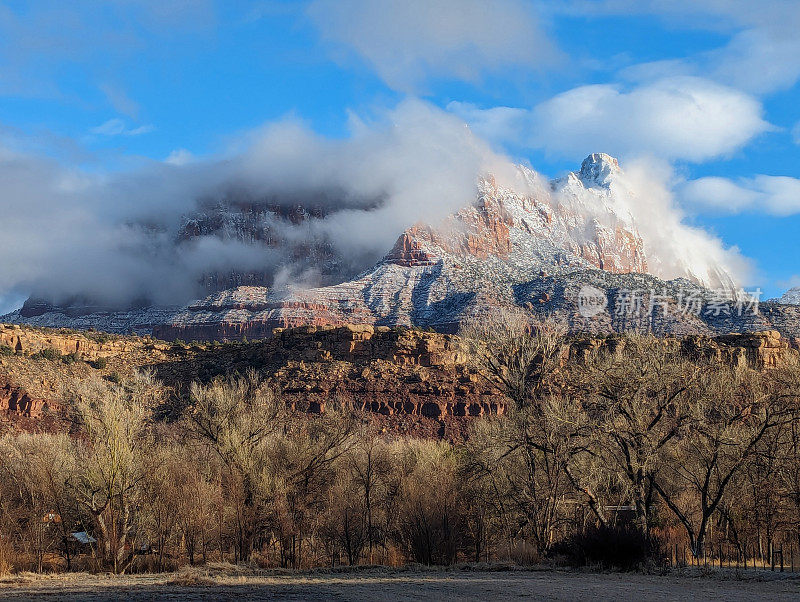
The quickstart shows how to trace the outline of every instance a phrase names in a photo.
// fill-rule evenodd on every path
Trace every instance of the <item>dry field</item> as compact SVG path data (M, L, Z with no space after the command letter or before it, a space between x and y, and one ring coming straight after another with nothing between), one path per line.
M152 600L304 600L332 602L338 600L498 600L528 598L552 600L587 600L608 599L645 601L650 600L723 600L727 602L762 599L777 600L800 600L800 578L786 575L749 573L738 577L733 573L649 575L554 571L482 571L401 569L397 570L371 568L352 572L318 572L294 574L260 574L194 569L172 574L124 576L120 577L83 574L52 576L23 575L0 579L0 598L7 600L79 600L89 602L121 598L129 602Z

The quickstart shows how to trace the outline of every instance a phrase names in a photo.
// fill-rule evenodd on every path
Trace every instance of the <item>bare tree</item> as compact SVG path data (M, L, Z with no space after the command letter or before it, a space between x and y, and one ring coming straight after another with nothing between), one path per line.
M709 526L734 478L756 454L759 445L767 434L791 421L787 393L775 387L771 377L748 369L736 369L715 365L705 372L696 393L690 400L691 427L673 451L673 456L664 460L664 470L670 472L669 479L652 481L654 487L685 529L694 556L702 556Z
M21 434L5 436L0 442L0 473L8 486L13 484L17 504L26 514L26 529L22 536L33 552L38 573L42 571L44 555L55 549L59 550L66 562L68 571L71 567L71 556L69 542L69 531L76 518L76 507L70 486L76 470L74 444L66 434Z
M447 446L433 443L418 443L408 448L409 458L414 466L404 480L398 510L397 540L411 558L420 563L428 565L448 565L455 561L462 541L463 527L463 513L459 501L455 458Z
M351 479L363 501L363 506L366 519L366 528L368 559L370 564L374 564L374 548L383 538L379 532L375 519L376 508L379 504L379 499L385 495L387 480L393 469L391 457L385 444L379 440L373 428L368 428L361 431L353 447L346 457L345 462L349 469Z
M116 573L124 572L133 560L133 555L129 550L136 522L136 507L144 477L154 469L156 459L151 452L153 442L149 426L152 408L163 399L163 390L150 374L137 374L117 385L94 377L73 383L67 393L71 403L73 418L82 435L76 453L78 465L73 487L78 500L92 516L99 536L103 564Z
M521 408L541 397L552 375L563 364L567 328L565 324L552 318L538 319L520 310L506 309L481 318L465 326L460 333L467 343L469 354L482 374L501 387L503 392L517 408Z
M592 435L592 450L611 474L618 475L623 495L634 503L638 527L647 535L654 503L654 487L665 459L686 429L690 415L687 401L698 377L698 368L684 359L676 345L652 336L630 335L621 341L618 352L597 354L585 367L573 368L573 382L578 382L583 392L582 405L594 427Z
M286 405L265 381L254 372L249 372L243 376L233 376L226 379L218 379L206 385L194 383L190 387L191 405L186 417L185 424L188 430L215 453L226 467L229 493L235 502L236 542L236 559L249 560L255 535L263 525L262 507L266 501L265 487L272 481L263 474L269 467L270 438L280 434L285 430L288 411Z

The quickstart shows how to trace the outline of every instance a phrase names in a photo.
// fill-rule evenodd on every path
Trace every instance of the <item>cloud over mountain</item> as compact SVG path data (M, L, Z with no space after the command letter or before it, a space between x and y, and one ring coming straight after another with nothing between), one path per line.
M177 244L176 237L182 216L221 200L294 204L312 202L324 204L329 217L310 227L277 222L271 226L284 229L287 237L310 236L328 238L342 253L361 259L364 267L381 255L401 231L419 219L437 221L473 198L476 177L500 160L455 117L424 103L408 100L368 123L353 117L350 137L342 139L323 138L293 118L273 123L241 137L236 150L223 156L185 161L150 162L133 172L93 173L60 164L54 160L0 146L0 178L5 184L0 201L6 218L0 222L0 236L8 249L0 268L0 291L40 294L57 300L79 295L119 306L143 298L159 303L183 303L200 293L198 282L202 274L215 270L282 269L292 262L282 251L228 237L205 237Z
M612 84L589 85L571 89L539 104L529 110L504 107L483 110L463 103L451 103L449 108L469 122L476 131L487 138L541 149L560 156L580 156L601 148L612 154L627 157L647 155L673 160L703 161L736 151L756 136L772 128L763 118L763 108L757 100L737 90L696 77L671 77L639 86L628 87Z

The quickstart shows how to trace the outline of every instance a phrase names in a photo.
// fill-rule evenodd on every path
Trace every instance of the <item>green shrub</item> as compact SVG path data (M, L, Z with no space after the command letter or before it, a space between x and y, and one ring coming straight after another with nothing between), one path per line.
M113 384L118 384L122 381L122 377L119 373L115 371L106 376L106 379L110 382L115 383Z
M107 333L95 331L90 330L82 334L89 339L95 342L102 344L113 340L115 338L113 336Z
M96 359L91 365L96 369L101 370L105 369L107 367L108 361L106 357L102 356Z
M82 359L81 355L77 352L72 353L61 356L61 360L66 364L69 365L81 360Z
M14 351L10 346L4 345L0 345L0 356L7 356L14 355Z
M55 349L50 348L46 348L32 355L31 358L36 360L43 359L53 361L60 360L62 356L61 352Z

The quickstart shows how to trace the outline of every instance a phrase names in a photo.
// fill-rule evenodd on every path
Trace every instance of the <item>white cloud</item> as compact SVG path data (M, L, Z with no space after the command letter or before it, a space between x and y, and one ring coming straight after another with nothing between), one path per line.
M483 111L466 104L451 104L450 109L464 118L480 132L497 141L509 136L533 148L542 148L551 153L570 157L581 156L600 150L625 158L647 154L670 160L681 159L698 162L732 153L771 127L762 117L763 109L757 100L736 90L695 77L671 77L628 89L612 84L582 86L560 94L525 112L518 109L498 108Z
M181 148L172 151L168 157L164 161L165 163L178 166L186 165L195 160L194 155L188 150Z
M129 136L138 136L155 131L155 126L149 124L129 129L124 121L118 118L112 118L100 125L90 129L91 134L111 137L120 135Z
M694 279L711 288L723 287L728 288L749 283L753 272L750 263L736 247L726 247L720 239L709 232L686 223L685 213L679 204L674 191L674 183L679 180L672 167L665 161L644 158L623 163L610 184L612 194L606 194L604 189L587 190L582 186L569 185L564 188L557 188L554 197L572 211L595 212L594 217L607 226L616 227L618 223L609 219L608 207L617 218L634 227L642 237L649 273L668 280L681 277Z
M681 194L684 204L723 213L762 212L778 216L788 216L800 213L800 179L784 176L757 175L751 178L741 178L734 180L718 177L705 177L685 183L681 188Z
M534 67L553 63L559 54L543 32L531 5L521 0L337 0L314 0L307 13L327 40L352 49L374 68L380 77L396 90L415 91L430 78L438 77L477 81L484 73L503 70L511 65Z
M793 140L796 144L800 145L800 121L798 121L793 127L791 132Z
M665 18L673 26L689 29L704 29L731 34L728 42L718 48L689 56L637 66L628 73L650 78L655 73L664 74L667 68L671 74L677 73L701 75L754 94L766 94L792 87L800 78L800 38L796 35L800 27L800 12L796 0L571 0L557 5L555 12L586 15L610 14L615 15L652 14Z

